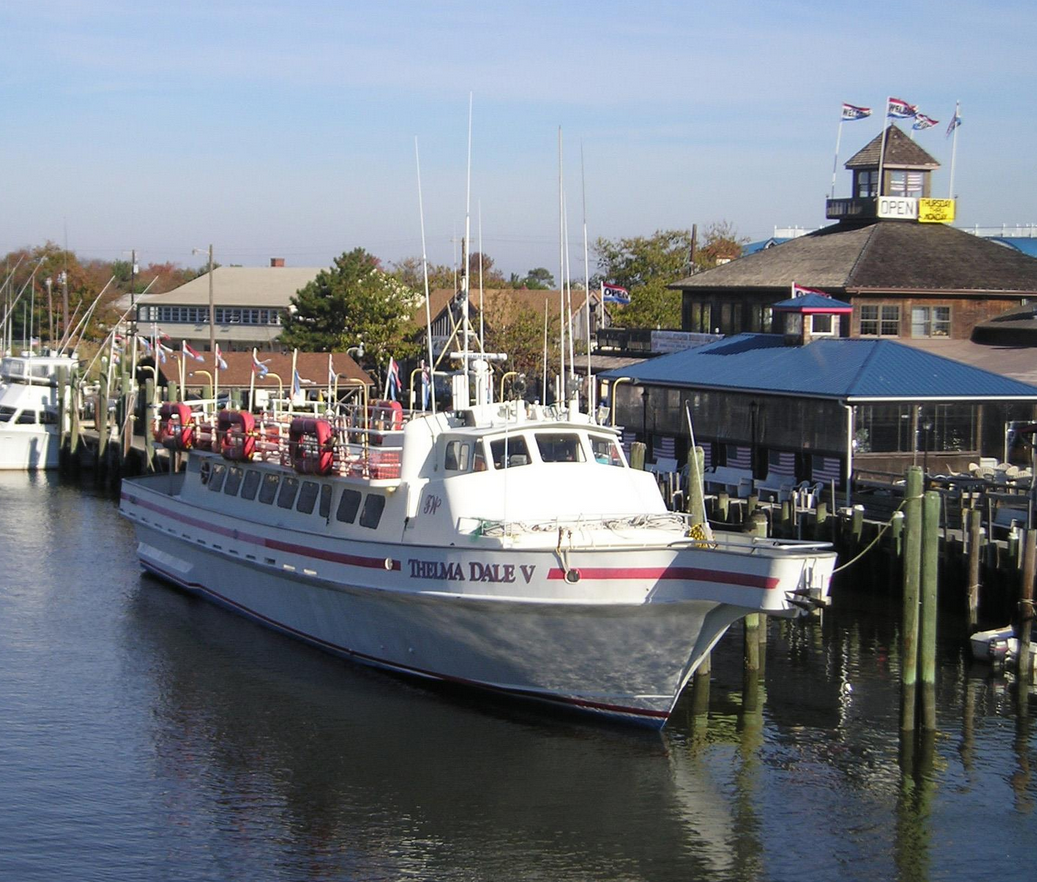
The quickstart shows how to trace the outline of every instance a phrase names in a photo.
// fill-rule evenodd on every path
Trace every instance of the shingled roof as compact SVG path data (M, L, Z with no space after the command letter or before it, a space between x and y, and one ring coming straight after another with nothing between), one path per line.
M792 282L830 293L852 293L862 290L904 291L1007 292L1037 296L1037 259L945 225L879 221L863 226L837 224L681 280L669 286L675 289L787 289Z
M884 167L936 169L940 167L939 162L896 126L892 124L885 130L886 140L885 152L882 158ZM858 169L877 168L880 159L881 134L876 136L844 164L846 169Z

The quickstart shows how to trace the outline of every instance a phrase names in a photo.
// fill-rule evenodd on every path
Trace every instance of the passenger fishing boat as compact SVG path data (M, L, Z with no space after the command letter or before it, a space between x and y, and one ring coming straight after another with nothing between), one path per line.
M323 414L263 414L223 411L213 420L181 404L164 405L155 433L159 442L188 455L185 471L125 480L120 511L135 524L142 567L164 580L330 652L396 672L481 688L661 727L693 672L731 623L750 612L790 618L826 601L835 557L828 545L713 533L666 509L652 474L630 468L614 430L575 410L514 401L468 404L467 385L460 404L448 412L405 412L397 402L356 401L327 408Z
M20 356L6 356L0 359L0 470L33 470L58 467L60 437L59 432L58 372L63 368L70 370L77 364L77 359L69 356L24 354Z

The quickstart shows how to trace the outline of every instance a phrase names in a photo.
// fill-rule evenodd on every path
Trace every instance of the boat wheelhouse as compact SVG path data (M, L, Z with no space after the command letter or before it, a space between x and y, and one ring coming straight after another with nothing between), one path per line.
M73 357L65 356L24 354L20 356L6 356L0 359L0 470L30 470L56 468L58 464L59 442L58 374L61 369L71 370L79 362Z

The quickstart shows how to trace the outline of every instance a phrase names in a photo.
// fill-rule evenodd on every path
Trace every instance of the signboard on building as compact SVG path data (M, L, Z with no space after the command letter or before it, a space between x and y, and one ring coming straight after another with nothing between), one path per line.
M914 220L918 220L918 198L882 196L878 198L877 213L878 218Z
M876 199L872 198L839 198L826 200L826 217L830 219L838 219L860 217L874 217Z
M955 219L955 199L933 199L919 199L918 220L923 223L952 223Z

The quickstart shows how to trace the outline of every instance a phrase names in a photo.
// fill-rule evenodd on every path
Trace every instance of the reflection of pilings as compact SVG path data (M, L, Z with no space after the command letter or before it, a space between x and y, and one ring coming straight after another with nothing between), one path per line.
M692 713L697 721L702 720L703 726L708 719L710 693L711 669L711 653L707 653L693 675L692 688Z
M735 878L755 879L764 875L762 856L764 851L760 836L760 822L757 811L759 803L757 794L758 784L759 750L763 742L763 717L759 695L760 685L757 679L753 677L751 687L757 709L750 710L744 694L742 708L738 716L738 730L741 735L738 750L740 764L735 775L737 795L734 802L734 832L739 846L735 850Z
M1033 812L1034 802L1031 792L1030 742L1031 736L1031 728L1028 704L1029 696L1028 684L1020 676L1016 683L1015 697L1016 709L1016 736L1013 743L1013 748L1017 762L1017 770L1012 774L1011 783L1015 796L1015 809L1019 812L1029 814Z
M933 778L936 732L929 730L918 732L901 732L900 764L901 768L900 789L897 800L894 857L898 879L913 882L924 882L929 879L930 855L929 827L931 810L930 805L936 787Z
M975 744L975 727L976 689L982 688L982 684L977 684L966 677L964 684L962 704L962 718L961 741L959 747L959 753L963 768L967 772L971 771Z

